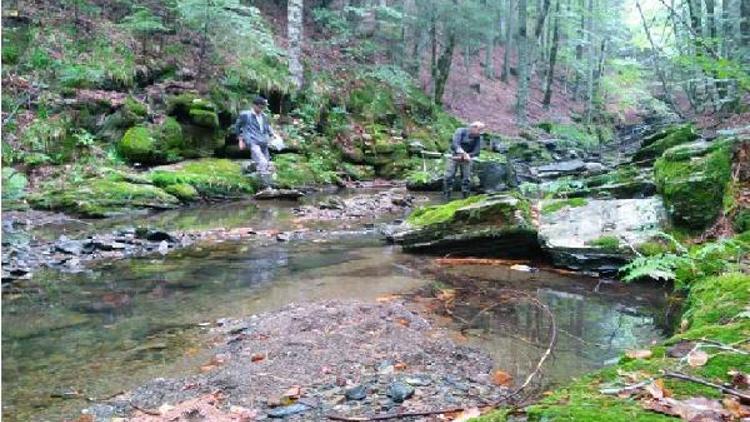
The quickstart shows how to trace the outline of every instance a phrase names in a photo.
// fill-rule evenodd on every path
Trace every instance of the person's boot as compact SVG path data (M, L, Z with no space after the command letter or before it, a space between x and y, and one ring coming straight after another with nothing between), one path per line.
M443 188L442 195L443 199L447 200L448 202L451 198L451 188L448 183L444 183Z

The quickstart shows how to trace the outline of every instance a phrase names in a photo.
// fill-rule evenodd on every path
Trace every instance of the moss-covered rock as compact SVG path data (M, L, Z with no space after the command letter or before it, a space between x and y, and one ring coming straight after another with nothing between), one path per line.
M371 180L375 178L375 170L373 167L365 165L359 165L348 163L342 163L342 168L347 177L348 177L352 180L358 181Z
M233 197L254 193L258 185L255 180L243 174L239 163L225 159L202 159L183 162L177 165L167 166L154 169L148 174L154 184L165 189L173 185L191 185L202 196L208 198L218 198Z
M114 181L107 178L91 178L83 181L80 185L35 194L28 199L34 208L66 212L93 218L105 217L121 213L130 209L145 208L165 209L174 208L179 205L179 201L176 197L153 185L136 184L125 181Z
M677 147L678 151L669 150L654 164L654 175L658 191L663 195L668 213L676 224L693 229L703 229L715 220L722 206L722 200L730 175L732 150L729 145L724 145L698 157L693 157L680 152L685 147Z
M118 150L123 157L129 162L135 164L135 163L147 165L158 164L163 163L165 158L162 152L158 147L157 141L152 135L151 131L146 126L136 126L127 130L118 144Z
M213 129L219 128L219 124L218 115L212 111L193 108L189 112L190 121L194 124L198 126Z
M690 123L684 125L672 126L646 138L642 142L641 147L634 156L634 161L652 160L657 158L670 148L683 144L689 143L695 140L699 137L694 128Z
M275 180L273 181L281 188L286 188L290 189L307 187L319 184L339 184L341 181L337 171L338 163L322 155L313 156L309 159L303 155L297 154L283 154L272 158L276 168Z
M524 198L508 195L479 195L441 205L421 208L413 212L402 227L398 228L388 239L403 246L405 250L442 254L450 253L459 255L512 257L529 256L539 252L536 231L532 222L530 205Z
M193 185L185 183L176 183L178 184L167 185L164 189L166 192L174 196L184 202L192 202L198 200L200 196L198 191Z

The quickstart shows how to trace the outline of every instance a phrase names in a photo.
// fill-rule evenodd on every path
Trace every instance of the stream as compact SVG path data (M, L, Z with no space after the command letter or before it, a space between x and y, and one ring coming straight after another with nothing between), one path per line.
M226 317L238 317L272 311L290 303L303 303L328 299L372 301L388 294L405 293L417 309L433 288L451 286L451 280L469 277L480 283L522 290L534 294L554 312L560 333L555 353L545 366L541 386L550 387L615 361L622 351L663 338L665 291L649 286L606 283L579 275L561 274L553 271L523 272L504 266L460 266L440 269L432 257L402 254L398 247L383 244L377 229L378 217L349 222L298 222L292 211L298 203L281 201L260 203L248 201L203 206L148 215L115 218L93 222L66 222L33 229L33 236L55 238L61 234L73 236L119 227L143 225L169 230L251 227L255 229L308 230L302 238L255 247L253 240L229 240L213 244L200 243L159 257L134 258L88 265L88 270L73 274L44 269L24 283L35 293L3 295L2 369L3 419L10 421L73 419L93 399L104 399L154 378L193 374L211 356L210 349L217 339L209 329ZM454 312L465 319L473 319L472 327L461 327L457 320L435 314L435 322L456 329L456 340L481 348L493 357L496 365L520 380L531 370L543 349L547 334L545 316L528 304L516 303L474 318L484 305L481 298L460 295Z

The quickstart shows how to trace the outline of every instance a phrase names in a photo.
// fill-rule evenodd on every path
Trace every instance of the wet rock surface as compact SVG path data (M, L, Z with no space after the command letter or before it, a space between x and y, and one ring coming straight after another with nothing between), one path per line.
M147 417L151 415L165 415L209 397L204 412L228 416L241 410L259 419L284 418L288 420L324 420L332 414L350 417L363 417L404 412L427 412L458 407L475 407L500 398L507 390L491 382L492 360L488 355L473 348L454 344L443 330L433 327L429 322L397 302L371 303L329 301L301 306L292 304L278 311L239 320L226 320L216 329L225 339L212 360L201 368L201 374L178 379L156 379L134 390L102 403L96 403L83 412L101 417Z
M552 257L555 265L572 269L614 273L632 257L632 248L650 239L657 230L663 229L666 225L666 213L661 198L653 197L644 199L598 200L593 199L580 206L563 208L548 214L543 213L540 219L539 236L542 246Z

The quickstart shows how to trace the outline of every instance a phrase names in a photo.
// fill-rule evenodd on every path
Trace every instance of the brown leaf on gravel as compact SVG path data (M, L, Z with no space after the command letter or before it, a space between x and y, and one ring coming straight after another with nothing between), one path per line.
M252 410L232 405L228 413L219 408L220 404L220 399L214 394L209 394L200 397L184 401L172 406L164 406L161 415L153 415L137 410L129 421L134 422L184 422L196 420L202 420L216 422L248 422L256 419L257 411Z
M706 352L699 350L693 350L687 355L687 359L688 363L691 367L699 367L704 366L707 362L709 358L708 354Z
M651 357L653 353L649 350L645 349L640 349L638 350L631 350L626 352L626 356L633 359L647 359Z
M257 353L253 353L250 358L251 362L257 362L261 361L265 359L265 355L263 353L255 352Z
M407 365L403 362L399 362L394 365L394 369L397 370L401 371L406 369L407 367Z
M410 322L408 319L404 318L399 318L395 320L397 321L396 322L403 326L408 327L410 326Z
M510 374L501 370L496 370L493 374L492 379L494 384L501 386L510 386L512 382L513 378Z
M302 391L301 386L297 385L291 387L281 396L294 399L298 399L301 395Z

